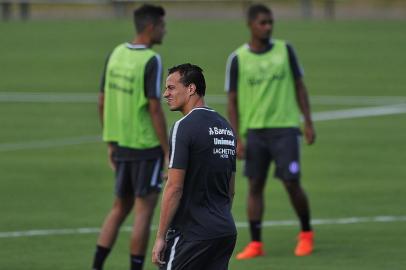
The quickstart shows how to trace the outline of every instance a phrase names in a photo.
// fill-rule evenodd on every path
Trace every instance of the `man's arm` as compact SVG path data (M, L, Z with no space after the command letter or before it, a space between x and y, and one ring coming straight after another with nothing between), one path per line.
M168 179L162 197L160 219L156 239L154 247L152 253L152 262L157 265L161 265L166 263L163 260L165 248L165 237L170 225L177 210L183 193L184 180L185 176L185 170L181 169L174 169L170 168L168 172Z
M244 158L244 151L245 153L243 141L239 134L239 120L238 101L238 97L237 93L238 89L238 58L236 54L232 53L227 60L226 71L225 89L228 93L228 114L229 120L231 125L234 130L237 141L237 158L242 159Z
M104 123L104 109L105 97L104 93L105 89L105 77L106 69L109 57L107 57L105 65L101 81L100 90L98 98L98 112L100 123L103 129ZM113 159L114 147L111 143L107 143L108 149L108 160L109 164L113 171L117 170L116 169L115 163Z
M304 133L307 144L312 145L315 141L316 134L315 132L311 116L310 107L307 90L303 81L302 78L298 78L295 80L296 94L296 98L304 118Z
M98 110L99 118L102 128L104 125L104 92L102 91L100 91L98 98Z
M104 123L104 92L102 91L100 91L98 99L98 110L100 122L102 127L103 127ZM113 154L115 150L113 145L110 143L108 143L108 160L109 164L113 171L117 170L116 169L115 163L113 159Z
M235 193L235 173L233 172L230 180L229 187L230 206L230 209L232 209L233 201Z
M104 64L102 75L100 82L100 85L98 101L98 108L99 118L102 128L104 124L104 95L105 89L106 75L108 62L110 58L111 54L111 52L107 57Z
M242 159L244 158L245 147L240 135L239 134L239 115L237 101L238 97L237 96L237 92L234 90L230 90L228 93L228 115L230 123L236 134L234 135L237 139L237 158Z
M149 101L148 109L151 116L152 121L154 128L163 150L164 151L166 164L168 164L167 159L168 161L168 148L169 150L168 144L167 129L166 122L159 99L150 98Z
M168 163L168 147L167 128L165 118L160 104L162 72L162 64L161 59L159 55L156 55L150 59L146 65L145 69L144 80L144 93L149 102L148 107L149 111L155 131L165 155L165 168Z
M287 47L289 58L290 67L294 78L296 91L296 98L303 116L304 120L304 133L307 144L313 144L315 140L315 131L313 127L313 123L311 118L310 105L307 90L303 81L303 77L304 73L300 65L296 55L295 51L291 45L287 43Z
M231 91L229 92L228 93L228 115L230 123L236 134L237 139L239 138L238 134L239 122L238 110L237 99L237 92L235 91Z

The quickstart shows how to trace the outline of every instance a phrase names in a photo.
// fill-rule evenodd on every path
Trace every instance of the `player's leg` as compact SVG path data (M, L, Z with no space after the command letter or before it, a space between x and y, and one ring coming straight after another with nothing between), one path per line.
M263 217L265 205L264 204L264 192L266 180L264 177L259 178L250 178L249 181L248 202L247 209L248 220L249 220L251 240L253 241L257 241L261 242L261 225Z
M208 260L208 264L205 269L216 270L227 270L228 268L229 261L234 249L236 241L236 236L229 236L225 237L219 238L216 241L216 245L211 249L212 253L210 257L210 260Z
M300 222L301 232L299 235L299 242L295 250L295 254L299 256L309 255L313 249L313 234L310 222L310 209L308 199L306 194L300 183L300 164L299 149L300 145L298 136L294 135L289 135L278 140L277 146L279 150L275 156L277 168L276 171L276 176L281 179L288 194L291 203Z
M117 237L119 229L122 223L125 219L131 210L133 203L133 197L121 198L117 197L114 202L113 206L111 210L107 216L103 224L98 240L98 245L103 247L110 248L112 247Z
M238 253L236 258L240 260L253 258L265 255L261 236L262 228L262 222L264 210L264 198L265 178L249 178L249 188L248 199L247 212L249 223L250 234L251 240L249 244L239 253Z
M283 181L286 189L289 195L290 200L293 207L299 219L301 227L301 231L298 236L298 243L295 249L295 255L299 256L303 256L310 255L314 248L314 235L311 227L310 220L310 209L308 200L305 192L301 186L299 180L295 180L293 181Z
M134 209L135 215L131 237L130 245L131 261L132 266L131 270L136 270L141 269L144 261L149 239L151 222L156 204L159 196L159 194L154 192L149 194L144 197L137 197L135 200L135 205Z
M161 187L162 180L161 177L161 172L163 164L163 157L149 160L142 160L133 162L132 172L133 190L135 197L133 230L132 231L130 244L131 270L140 270L143 268L150 232L151 223Z
M249 131L247 138L246 152L245 173L249 180L249 188L247 202L247 213L251 238L251 242L245 247L243 251L237 254L237 259L248 259L264 255L261 233L262 229L261 227L265 204L264 203L264 192L269 165L271 160L271 156L268 149L266 140L258 133Z
M116 174L116 196L112 208L105 219L100 232L94 257L92 269L97 270L103 269L104 262L113 246L118 234L121 225L131 210L134 202L133 195L127 191L128 189L128 165L124 162L117 162L116 167L117 167Z
M164 257L165 264L160 267L160 270L179 269L202 270L227 270L228 263L234 249L236 240L236 236L230 236L206 240L185 240L181 234L174 233L174 235L167 237L166 244L167 244Z
M308 199L306 194L301 185L299 179L289 180L282 181L289 195L290 201L299 219L302 231L311 231L310 218L310 211Z

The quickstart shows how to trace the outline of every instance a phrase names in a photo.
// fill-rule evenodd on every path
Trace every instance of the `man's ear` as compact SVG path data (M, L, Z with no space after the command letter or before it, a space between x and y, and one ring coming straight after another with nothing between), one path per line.
M191 96L196 94L196 85L193 83L191 83L188 87L189 95Z
M148 33L150 33L154 31L154 27L155 27L153 23L151 22L152 23L148 23L145 28L143 32Z

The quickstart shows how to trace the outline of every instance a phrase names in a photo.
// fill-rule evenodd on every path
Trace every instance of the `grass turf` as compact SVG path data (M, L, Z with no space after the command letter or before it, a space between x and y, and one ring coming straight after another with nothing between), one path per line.
M406 200L404 196L406 173L404 165L406 146L404 138L406 115L400 115L329 121L316 123L318 138L316 146L303 147L303 183L311 199L313 218L370 217L384 215L404 216ZM107 165L105 146L99 142L78 145L0 152L0 187L0 232L87 227L99 227L113 200L113 176ZM276 23L275 36L290 40L295 47L306 73L306 82L312 95L403 96L406 79L401 73L406 67L405 57L401 53L406 44L406 37L402 34L406 22L361 21L336 22L308 21L284 21ZM0 24L0 32L4 35L0 44L0 91L23 92L97 92L104 59L114 45L131 38L132 26L125 21L49 21L28 23L12 22ZM401 269L406 262L402 253L405 245L405 222L388 223L365 223L341 225L316 225L317 249L313 256L306 258L294 258L293 253L297 226L264 228L267 256L256 260L240 262L231 259L230 269L354 269ZM242 21L169 21L165 44L155 48L161 53L165 67L188 61L201 65L204 69L208 83L208 94L223 94L224 68L228 54L246 40L247 32ZM0 144L17 143L93 135L100 134L95 104L59 103L24 103L8 102L0 105ZM57 235L15 238L0 238L0 269L89 269L97 234L79 235ZM270 176L266 192L267 201L265 220L295 220L294 215L282 186ZM128 232L122 232L105 269L126 269L128 264ZM236 197L233 211L236 221L245 221L246 182L242 175L240 162ZM240 250L248 240L248 229L240 228L236 251ZM313 105L313 111L325 111L350 107L346 106ZM169 125L180 117L180 113L170 113L165 109ZM220 113L225 114L225 105L211 104ZM146 269L154 269L149 260L149 254Z

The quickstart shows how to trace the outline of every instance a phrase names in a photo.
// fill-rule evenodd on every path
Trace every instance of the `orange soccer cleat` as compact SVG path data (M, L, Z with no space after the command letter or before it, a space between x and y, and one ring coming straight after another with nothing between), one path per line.
M260 256L264 256L265 254L265 252L263 250L263 243L258 241L252 241L245 247L243 251L237 254L236 258L239 260L249 259L254 258Z
M313 250L314 246L313 236L314 236L312 231L308 231L304 232L301 232L298 236L298 243L295 249L295 255L298 256L306 256L311 254Z

